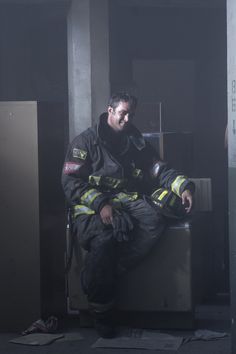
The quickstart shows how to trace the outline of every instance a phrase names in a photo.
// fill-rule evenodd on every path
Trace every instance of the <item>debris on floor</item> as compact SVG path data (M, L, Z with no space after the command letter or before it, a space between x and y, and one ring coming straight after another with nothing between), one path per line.
M46 320L40 319L34 322L25 330L20 334L24 335L27 335L33 333L55 333L58 327L58 320L55 316L51 316Z
M31 345L36 346L48 345L56 341L58 342L73 341L78 341L84 339L84 337L78 332L67 332L63 333L52 334L46 333L33 333L15 338L10 340L9 342L17 344Z
M223 338L228 336L228 333L224 332L218 332L205 329L199 329L194 332L194 337L192 337L192 340L204 340L208 341L211 340L215 340Z
M64 337L64 334L55 334L37 333L33 333L26 335L15 338L9 341L12 343L26 345L39 346L46 345L50 344L55 341L59 339Z
M229 334L225 332L217 332L205 329L199 329L188 336L184 335L174 335L166 333L163 333L157 330L148 330L132 328L120 328L117 336L111 339L99 338L96 341L92 346L92 348L112 348L135 349L165 350L173 350L177 351L180 347L182 345L189 342L202 340L207 341L217 340L229 336ZM29 333L10 340L11 343L35 346L47 345L54 342L77 341L84 339L84 338L79 331L67 331L63 333Z
M208 330L202 330L200 329L195 331L194 334L188 337L183 336L179 336L162 333L159 331L148 331L140 329L132 329L132 328L128 330L130 331L122 332L116 337L112 339L108 339L100 338L92 345L92 348L125 348L140 349L163 350L178 350L180 346L188 342L198 340L203 340L207 341L220 339L228 336L227 332L216 332Z
M39 319L31 324L28 328L21 333L21 336L10 340L9 342L17 344L32 345L38 346L51 344L52 342L59 341L74 341L83 339L82 335L78 332L73 332L57 333L58 329L58 319L54 316L50 316L47 320Z
M160 331L149 331L138 329L130 329L128 334L126 333L121 333L121 335L116 337L112 339L108 339L100 338L92 345L92 348L125 348L140 349L163 350L178 350L182 343L184 338L182 337L177 337L169 334L163 333L158 332Z

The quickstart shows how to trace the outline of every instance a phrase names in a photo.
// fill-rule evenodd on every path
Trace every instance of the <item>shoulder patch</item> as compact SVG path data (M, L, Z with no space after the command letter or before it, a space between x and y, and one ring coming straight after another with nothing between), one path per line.
M85 160L87 156L87 152L84 150L76 148L74 148L73 151L73 157L76 158L83 160Z
M82 165L83 164L80 164L72 162L67 162L64 164L63 173L67 175L75 173L79 170Z

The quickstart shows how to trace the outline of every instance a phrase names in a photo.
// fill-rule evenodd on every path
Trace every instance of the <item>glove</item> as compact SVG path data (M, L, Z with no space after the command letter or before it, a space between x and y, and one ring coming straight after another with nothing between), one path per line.
M112 222L113 229L113 233L114 237L118 242L129 241L132 239L131 231L133 230L133 224L128 214L122 210L123 211L119 211L116 209L114 210L113 219L113 224Z

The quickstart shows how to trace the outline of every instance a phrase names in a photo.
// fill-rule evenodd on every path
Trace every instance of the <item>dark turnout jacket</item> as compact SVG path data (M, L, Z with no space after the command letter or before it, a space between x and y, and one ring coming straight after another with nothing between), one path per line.
M174 169L168 168L167 164L160 160L158 154L149 143L145 141L142 135L134 125L130 124L124 132L117 133L112 130L107 123L107 113L103 113L100 117L98 124L94 128L89 128L76 137L69 146L64 163L62 174L62 184L67 200L70 205L84 205L96 213L115 195L121 191L133 196L135 192L137 196L152 193L157 187L163 187L173 191L176 195L181 196L182 192L191 186L191 182L183 175Z

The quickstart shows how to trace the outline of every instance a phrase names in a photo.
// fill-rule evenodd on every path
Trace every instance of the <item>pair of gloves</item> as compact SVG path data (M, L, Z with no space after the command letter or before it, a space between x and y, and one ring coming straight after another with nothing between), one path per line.
M114 209L113 220L112 224L114 237L118 242L129 241L133 238L132 237L133 224L130 217L124 210L120 211L121 210Z

